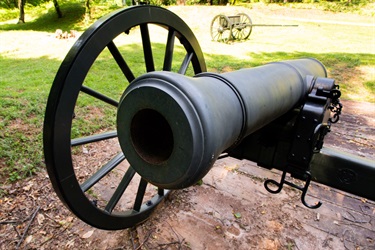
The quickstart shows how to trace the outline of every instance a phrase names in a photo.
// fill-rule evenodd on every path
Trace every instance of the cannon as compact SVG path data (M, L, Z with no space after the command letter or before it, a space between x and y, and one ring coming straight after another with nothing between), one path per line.
M75 43L60 66L52 85L46 108L43 132L44 153L47 170L53 186L59 198L78 218L97 228L112 230L128 228L146 220L165 197L173 190L189 187L204 177L218 158L229 157L252 160L262 167L280 169L282 173L280 181L266 180L264 186L271 193L279 193L285 184L301 190L301 202L310 208L317 208L322 204L305 201L310 181L322 183L375 201L375 170L373 161L323 147L324 138L341 114L340 93L339 87L333 79L328 78L325 66L315 59L307 58L271 63L258 67L220 74L206 72L206 66L200 46L192 31L178 16L163 8L147 5L142 5L116 11L98 20ZM301 186L285 178L287 174L305 183ZM143 46L134 46L132 41L140 41ZM107 70L110 64L114 70Z
M277 24L253 24L250 16L245 13L237 13L239 14L227 16L222 14L216 15L211 22L210 31L212 40L219 42L228 42L231 40L245 40L249 38L251 34L253 27L259 26L266 27L295 27L299 25Z
M239 13L236 15L228 16L221 14L214 17L211 23L210 29L212 41L227 42L230 40L235 39L240 40L244 40L248 39L252 31L252 22L250 18L247 14L243 13Z

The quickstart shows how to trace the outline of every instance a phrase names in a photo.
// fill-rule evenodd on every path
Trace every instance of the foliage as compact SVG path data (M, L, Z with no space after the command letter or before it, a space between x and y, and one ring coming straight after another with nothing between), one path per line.
M0 22L9 20L17 18L19 14L19 10L15 8L11 9L5 8L0 8Z
M85 9L82 3L73 1L69 2L63 3L60 6L63 16L62 18L58 18L57 14L52 2L49 2L43 5L38 6L26 11L28 14L28 20L23 24L19 24L15 21L11 23L0 24L0 30L25 30L44 31L53 32L57 29L66 30L84 30L92 24L95 20L119 7L118 5L104 6L97 5L91 8L91 14L92 20L88 21L85 20ZM17 11L14 18L17 18L18 13Z
M215 5L227 5L229 3L234 4L235 2L236 1L224 0L187 0L186 3L188 5L204 4Z
M343 12L364 14L366 15L375 16L375 0L234 0L236 5L246 6L251 8L252 5L259 3L266 4L271 7L273 5L281 5L293 8L300 9L316 9L333 12ZM204 1L202 0L188 0L193 2L194 4L199 3L196 1Z
M7 8L9 9L18 8L18 0L0 0L0 8ZM27 2L29 6L37 6L45 3L49 1L46 0L28 0Z

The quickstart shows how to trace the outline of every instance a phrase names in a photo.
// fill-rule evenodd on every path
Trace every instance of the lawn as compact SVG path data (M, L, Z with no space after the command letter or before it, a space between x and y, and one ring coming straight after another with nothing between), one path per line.
M358 101L375 102L375 28L373 18L365 16L357 19L352 15L336 15L328 12L299 10L282 7L253 6L249 8L239 7L173 6L169 9L177 14L191 27L199 41L203 50L208 70L212 72L225 72L247 67L252 67L273 61L285 60L303 57L315 57L326 65L330 77L334 78L341 87L343 98ZM61 21L54 17L51 7L44 14L24 25L16 25L8 22L0 25L0 154L1 180L15 181L30 175L43 166L42 137L42 130L46 103L52 82L61 62L74 43L74 39L59 40L54 37L54 31L59 28L66 30L73 29L84 30L87 24L82 24L82 19L76 18L78 13L82 13L82 7L78 5L66 7L66 18ZM219 13L231 14L246 11L251 17L254 23L275 24L295 24L299 27L254 27L249 40L241 42L219 43L211 40L209 29L212 18ZM126 85L119 84L121 74L108 52L104 52L98 59L85 81L86 85L108 90L111 96L118 99ZM87 135L93 130L102 130L114 125L114 111L109 111L103 106L96 106L88 98L81 98L78 107L77 114L83 114L80 121L88 126L78 126L85 129L79 131L73 130L74 135ZM141 47L136 38L121 42L119 48L138 64L134 65L137 75L144 73ZM159 61L163 56L165 45L156 35L153 45L155 61ZM92 111L95 107L94 115L86 114L87 109ZM177 52L176 59L181 58L184 54ZM161 70L161 65L156 64L156 68Z

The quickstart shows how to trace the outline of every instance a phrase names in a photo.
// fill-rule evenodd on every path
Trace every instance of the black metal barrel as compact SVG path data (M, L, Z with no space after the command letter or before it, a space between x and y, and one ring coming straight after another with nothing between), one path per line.
M118 110L117 125L118 135L121 147L130 164L143 178L159 187L169 189L177 189L186 187L194 184L206 175L220 154L229 148L234 146L243 138L281 116L302 102L309 92L312 77L326 77L327 73L323 64L314 59L300 59L267 64L259 67L221 74L203 73L194 77L190 77L170 72L154 72L148 73L134 80L122 96Z

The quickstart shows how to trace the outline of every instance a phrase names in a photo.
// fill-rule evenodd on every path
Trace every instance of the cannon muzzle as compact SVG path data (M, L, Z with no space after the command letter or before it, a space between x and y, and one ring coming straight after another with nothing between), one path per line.
M302 103L311 89L313 79L317 77L326 77L327 73L324 66L318 61L313 59L301 59L297 60L272 63L259 67L221 74L203 73L190 77L170 72L152 72L135 79L124 92L118 110L117 124L118 136L122 150L133 168L146 180L159 187L169 189L177 189L186 187L194 184L206 175L221 153L235 146L245 137L276 119Z

